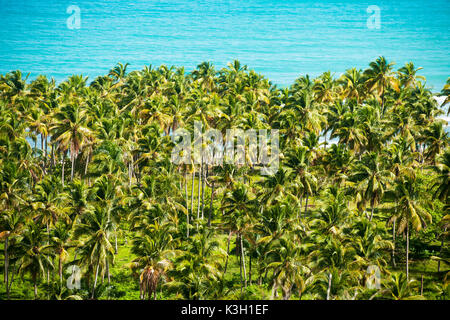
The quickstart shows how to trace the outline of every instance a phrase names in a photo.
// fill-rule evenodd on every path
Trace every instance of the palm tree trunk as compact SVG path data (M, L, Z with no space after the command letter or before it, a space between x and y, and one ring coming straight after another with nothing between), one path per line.
M240 290L241 288L241 295L243 292L243 276L242 261L241 248L239 239L240 237L238 233L236 236L236 249L238 257L240 269L240 275L241 285Z
M48 155L47 149L48 143L47 138L49 137L45 136L45 141L44 152L45 164L46 166L47 160L47 153Z
M94 298L95 290L97 283L98 278L99 266L100 262L98 262L96 269L95 277L94 282L92 293L92 294L91 298L93 299Z
M7 297L9 300L9 294L11 290L14 279L15 271L15 264L13 264L13 267L11 275L11 281L9 281L8 293Z
M227 253L225 265L224 270L223 276L225 276L225 274L227 270L229 255L230 244L232 232L230 230L229 233L227 244Z
M43 156L44 154L44 136L41 132L41 149Z
M252 256L250 251L249 258L249 283L251 287L252 284Z
M84 173L85 177L87 175L88 167L89 163L90 153L88 152L86 159L86 161Z
M409 279L409 221L407 222L406 231L406 265L406 270L407 282Z
M62 283L62 279L63 281L62 274L62 260L61 253L59 257L58 272L61 285Z
M442 254L443 247L444 241L444 236L442 236L440 248L440 257ZM440 262L442 261L438 260L438 262L437 271L440 272ZM447 231L447 228L445 228L444 231Z
M34 287L34 297L36 301L37 298L37 277L38 276L34 275L33 275L32 279L33 277Z
M372 221L373 217L374 209L374 205L372 204L371 210L371 214L369 220L370 221Z
M184 173L184 177L185 195L186 207L187 215L186 220L187 234L187 238L189 238L189 205L188 192L187 183L188 185L187 176L187 171L185 167Z
M304 209L305 213L306 214L308 207L309 194L307 194L306 197L305 210Z
M198 228L198 222L200 218L200 207L201 191L202 175L203 167L203 163L201 163L200 168L199 174L198 177L198 186L197 203L197 230Z
M244 287L247 288L247 278L246 274L245 257L245 250L243 246L243 242L242 235L240 235L240 241L241 257L241 261L243 270L244 278Z
M422 297L423 293L423 280L424 278L422 273L421 278L421 285L420 294Z
M211 197L210 201L210 205L208 219L208 227L212 227L211 226L212 211L214 195L215 183L213 182L212 181Z
M194 211L193 213L194 205L194 198L195 180L195 165L193 165L192 177L191 190L191 213L194 218Z
M62 185L64 188L64 177L65 161L65 152L63 152L62 155Z
M107 274L108 284L110 284L110 275L109 262L107 258L106 260L106 270Z
M55 165L54 148L54 144L52 144L51 147L51 163L50 163L52 170Z
M396 238L395 235L396 225L396 221L394 218L393 225L393 231L392 233L393 241L392 256L393 266L396 267L395 256L395 242Z
M73 181L74 173L74 168L76 157L74 154L73 156L71 152L71 181Z
M118 247L117 232L117 228L116 226L114 234L115 238L115 255L119 254L118 253Z
M329 279L328 284L327 295L326 300L330 300L331 285L332 281L332 275L333 274L329 273Z
M208 168L206 164L206 171L204 167L202 171L202 199L201 214L201 218L203 221L204 217L204 201L205 187L205 183L207 175Z
M50 234L49 223L47 222L46 226L47 230L47 234L48 238L47 241L47 245L49 245L50 241ZM47 270L47 284L49 284L50 278L50 267L48 267Z
M300 204L299 205L299 211L298 218L299 222L301 220L301 216L302 202L302 196L300 196L299 199Z
M4 281L6 285L6 288L7 298L9 301L9 288L8 284L9 280L8 267L8 238L7 236L5 240L4 251L4 270L5 268L4 277Z

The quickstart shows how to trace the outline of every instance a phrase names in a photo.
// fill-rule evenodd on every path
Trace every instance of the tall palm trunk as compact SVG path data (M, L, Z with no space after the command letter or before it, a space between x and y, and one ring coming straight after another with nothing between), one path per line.
M53 168L55 165L54 147L54 144L52 144L51 147L51 159L50 163L51 161L50 165L52 169L53 169Z
M60 281L61 285L63 281L62 268L62 257L60 252L58 263L58 273Z
M76 157L74 154L73 156L71 151L71 181L73 181L74 173L74 168Z
M200 205L201 193L202 175L203 167L203 163L201 163L200 168L199 174L198 177L198 186L197 203L197 230L198 228L198 222L200 218Z
M211 227L211 222L212 214L213 204L214 194L215 184L216 183L212 182L211 194L210 205L208 219L208 227Z
M244 250L242 235L240 235L240 241L241 257L241 261L243 270L244 278L244 287L247 288L247 277L246 273L245 256L245 248Z
M47 150L48 144L48 140L47 142L48 138L46 134L45 138L44 155L45 161L44 163L46 166L47 162L47 156L48 152Z
M193 165L192 177L191 190L191 213L194 218L194 198L195 180L195 165Z
M441 243L440 248L440 256L442 256L442 253L444 241L444 235L442 235ZM438 260L438 262L437 271L440 272L440 262L442 261ZM445 228L444 231L447 231L447 228Z
M202 197L201 214L201 218L203 221L204 217L204 203L205 187L205 183L207 175L208 170L208 166L206 164L206 171L204 167L202 171Z
M306 197L305 210L304 209L306 215L308 208L309 193L308 195L307 193Z
M88 168L90 157L90 153L88 152L87 154L85 166L84 175L85 177L87 174Z
M7 298L9 301L9 287L8 283L9 283L8 264L9 263L8 258L8 235L5 240L4 251L4 270L5 268L4 275L4 281L6 285L6 290Z
M395 256L395 246L396 236L395 238L396 230L395 232L396 228L396 219L394 219L393 224L393 229L392 234L393 240L392 257L393 266L396 267Z
M406 231L406 265L406 275L408 281L409 279L409 221L407 222Z
M44 154L44 136L41 132L41 149L43 156Z
M62 157L62 185L64 188L64 179L65 163L65 152L63 152Z
M241 295L243 292L243 276L242 261L241 248L239 239L240 237L238 232L236 235L236 249L239 262L240 270L240 279L241 285L240 289L241 291Z
M229 257L230 248L230 244L232 233L230 230L229 233L227 243L227 253L224 269L223 275L224 277L227 270L228 263Z
M299 206L298 211L299 209L298 217L299 222L301 220L302 208L302 196L300 196L299 199Z
M38 294L37 287L37 275L35 274L33 274L32 278L34 285L34 297L36 301L37 299L37 292Z
M95 290L97 283L98 278L99 266L100 262L97 263L97 264L95 276L93 288L92 293L91 299L93 299L95 294Z
M327 295L326 300L330 300L331 287L332 281L332 275L333 274L329 273L329 278L327 291Z
M110 275L109 262L107 258L106 261L106 270L107 274L108 284L110 284L111 279Z
M185 167L184 174L184 179L185 195L186 209L187 215L186 219L187 233L187 238L189 238L189 205L188 192L187 183L188 185L187 174L187 170Z

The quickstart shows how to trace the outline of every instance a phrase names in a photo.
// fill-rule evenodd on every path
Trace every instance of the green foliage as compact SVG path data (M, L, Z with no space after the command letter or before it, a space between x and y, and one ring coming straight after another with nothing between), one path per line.
M437 117L443 113L412 62L395 71L394 65L381 56L365 70L350 69L337 79L328 71L314 79L302 75L289 88L278 89L268 79L236 61L219 71L210 63L204 62L189 74L182 68L163 66L128 72L128 64L119 64L106 75L97 77L89 85L87 77L75 75L58 84L42 75L31 82L17 70L0 77L0 247L2 253L0 299L409 299L449 299L449 140L445 122ZM171 162L172 133L181 126L193 134L195 121L224 133L229 129L278 129L280 134L280 168L274 175L261 175L260 168L247 157L244 165L224 164L217 166L192 162L178 165ZM369 287L374 269L379 271L378 288ZM66 281L80 278L80 288L69 289ZM448 96L448 83L439 94Z

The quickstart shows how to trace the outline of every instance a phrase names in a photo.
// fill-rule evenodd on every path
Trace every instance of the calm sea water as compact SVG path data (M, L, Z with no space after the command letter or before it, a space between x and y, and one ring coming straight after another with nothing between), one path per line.
M42 73L59 81L74 73L86 75L92 80L95 76L106 73L118 62L129 62L131 71L149 64L156 66L161 64L183 66L189 71L202 61L211 61L219 68L236 59L268 77L279 86L288 85L301 75L308 74L315 77L327 69L338 75L353 66L364 68L379 55L384 55L399 66L411 60L418 66L424 67L422 73L436 92L440 91L450 73L450 0L412 0L328 1L294 0L273 1L265 0L148 0L125 1L121 0L76 1L52 0L0 0L0 74L17 69L31 73L32 78ZM77 5L81 11L81 29L68 29L66 22L70 15L66 11L70 5ZM369 29L366 22L370 15L365 11L370 4L380 7L381 29Z

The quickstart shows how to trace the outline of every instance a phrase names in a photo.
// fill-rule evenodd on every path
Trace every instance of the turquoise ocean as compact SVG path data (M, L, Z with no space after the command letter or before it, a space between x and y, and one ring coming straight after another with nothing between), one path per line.
M73 74L83 74L92 80L98 75L107 73L117 62L130 63L129 70L141 69L145 65L158 66L162 64L184 66L188 72L203 61L212 61L219 70L235 59L270 78L275 85L286 86L302 75L316 76L328 69L338 76L350 67L366 68L369 62L381 55L396 63L397 68L412 60L416 65L425 68L420 73L428 78L427 84L436 92L440 91L450 73L450 0L354 1L350 0L332 1L288 0L279 1L257 0L167 0L131 1L117 0L79 1L49 0L0 0L0 74L19 69L33 78L40 74L55 78L58 82ZM69 29L66 20L72 15L66 11L71 4L80 8L80 29ZM373 4L380 9L380 29L367 28L367 20L372 14L366 10Z

